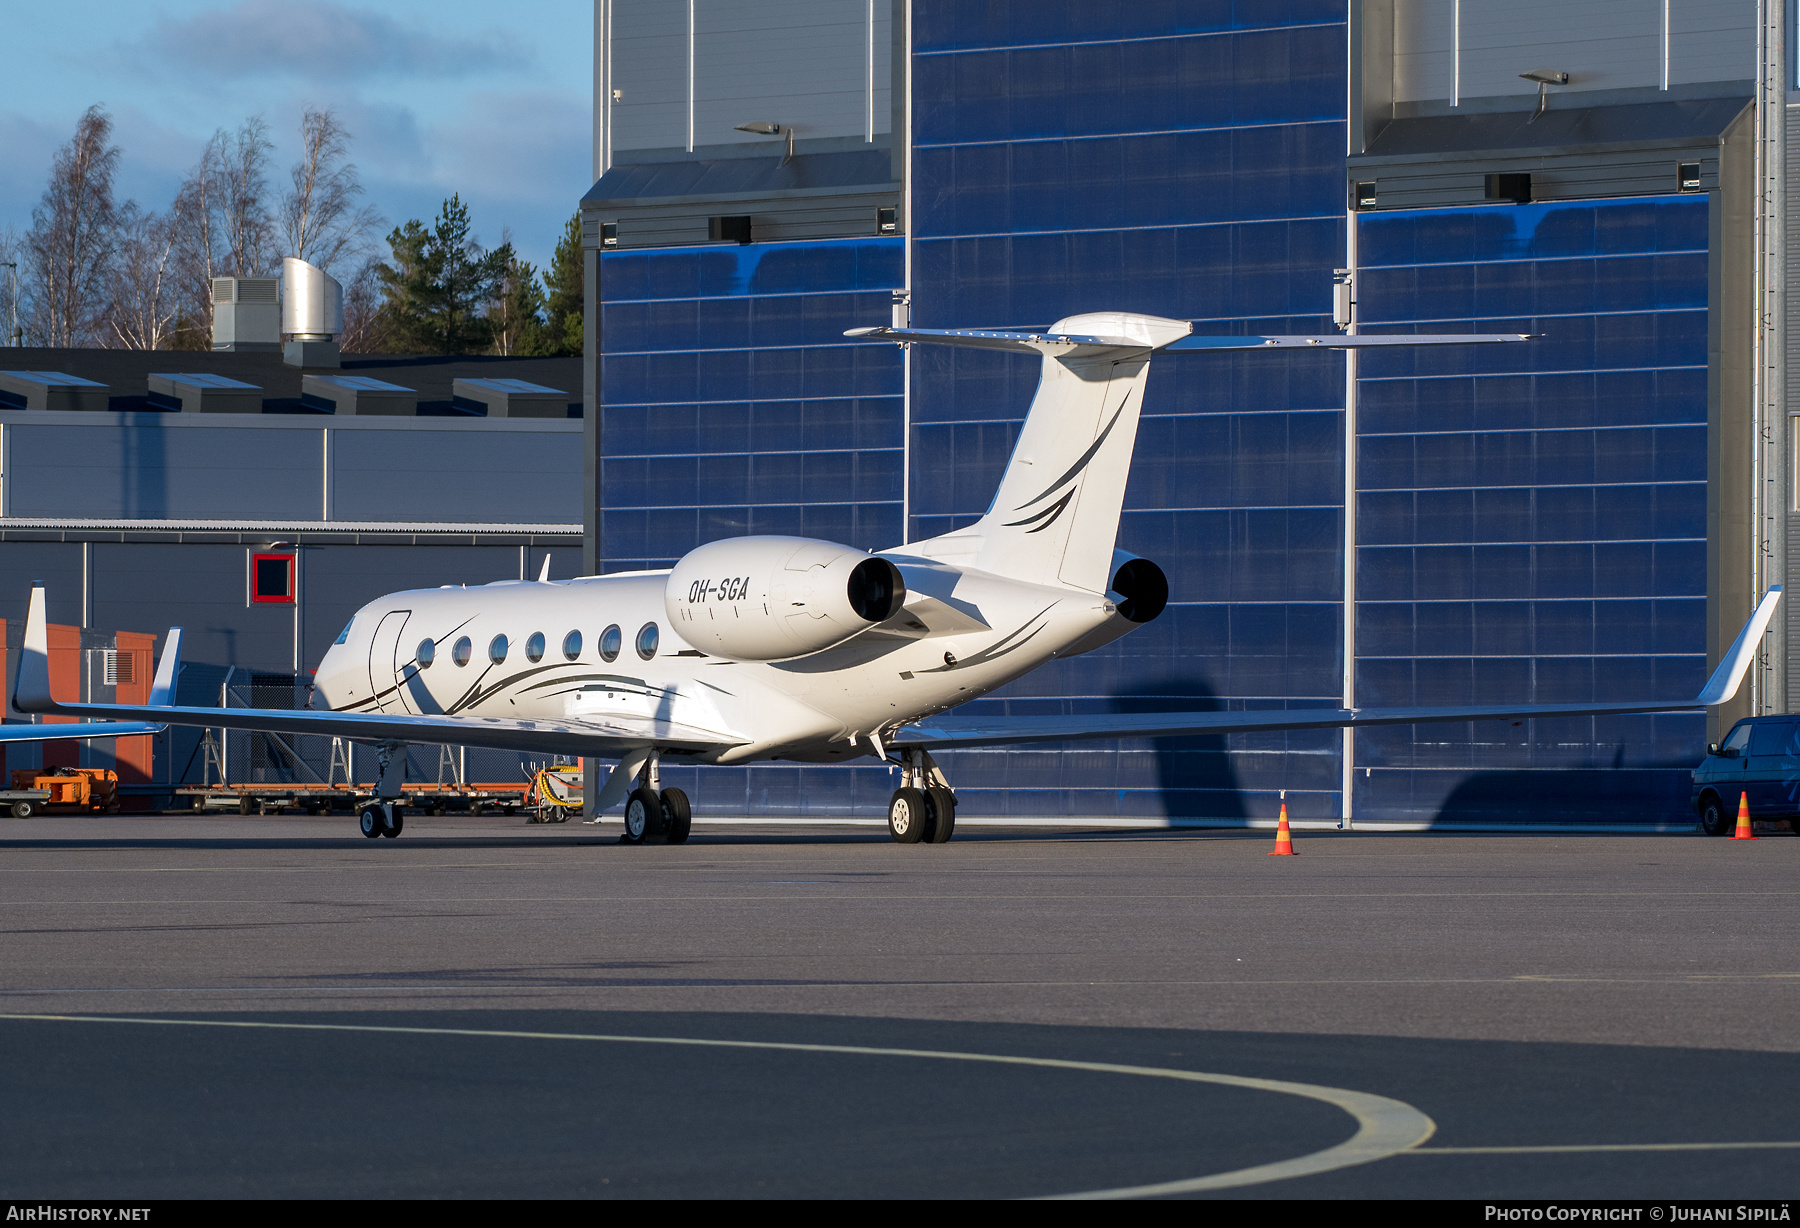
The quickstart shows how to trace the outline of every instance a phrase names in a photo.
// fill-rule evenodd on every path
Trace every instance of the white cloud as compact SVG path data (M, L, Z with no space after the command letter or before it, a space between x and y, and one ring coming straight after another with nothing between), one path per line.
M241 0L236 5L179 19L160 14L145 35L116 49L134 67L171 67L217 79L289 75L314 80L362 78L382 73L439 78L527 68L535 58L511 34L495 29L473 36L441 36L422 22L408 22L379 12L332 3L291 4L276 0Z

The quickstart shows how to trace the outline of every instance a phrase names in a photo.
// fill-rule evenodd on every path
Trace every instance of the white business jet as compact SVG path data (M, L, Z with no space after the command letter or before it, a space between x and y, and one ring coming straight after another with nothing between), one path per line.
M1114 312L1066 317L1046 332L869 328L845 334L885 342L963 345L1041 355L1042 379L990 510L978 522L949 534L872 553L829 541L758 535L714 541L692 550L672 568L557 581L510 581L395 593L360 609L319 664L310 711L175 707L172 703L180 629L169 632L149 706L56 703L48 691L43 588L33 590L14 703L20 710L347 737L374 744L382 767L378 798L359 813L365 836L398 836L406 743L454 744L617 760L595 802L600 811L624 801L624 841L685 841L692 820L687 796L660 783L659 764L739 764L761 760L837 762L869 756L902 769L887 815L896 842L945 842L954 830L955 796L932 754L939 749L1095 738L1149 737L1546 716L1675 711L1722 703L1734 694L1780 597L1771 589L1699 697L1685 701L944 719L939 714L1001 687L1050 660L1095 650L1159 616L1168 598L1167 578L1155 564L1114 547L1150 358L1159 351L1376 347L1522 342L1528 335L1201 337L1183 321Z

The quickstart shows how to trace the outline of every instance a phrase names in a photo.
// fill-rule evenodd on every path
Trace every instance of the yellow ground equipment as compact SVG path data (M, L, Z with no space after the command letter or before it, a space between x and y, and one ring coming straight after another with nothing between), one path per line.
M582 782L582 769L577 765L561 765L540 770L533 781L531 801L535 803L536 814L532 821L542 823L562 823L581 811L583 805Z
M112 769L79 767L57 767L44 769L16 769L11 772L12 791L16 793L46 794L40 804L46 808L64 808L96 812L117 813L119 809L117 774Z

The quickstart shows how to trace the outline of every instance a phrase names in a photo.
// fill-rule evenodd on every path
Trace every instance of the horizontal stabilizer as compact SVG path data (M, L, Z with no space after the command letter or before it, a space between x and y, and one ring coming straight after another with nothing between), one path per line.
M844 335L851 338L892 341L899 343L917 342L1060 356L1077 356L1115 349L1150 351L1168 343L1151 338L1107 335L1046 333L1012 330L947 330L882 327L848 329Z
M924 329L881 326L846 330L845 337L903 343L928 343L1029 353L1075 353L1108 349L1234 351L1279 348L1363 349L1505 343L1531 340L1536 334L1355 334L1223 336L1181 335L1169 340L1146 336L1104 335L993 329Z
M1533 339L1537 334L1351 334L1336 333L1319 335L1237 336L1187 336L1165 347L1169 352L1197 350L1220 351L1283 348L1357 349L1370 348L1389 348L1520 342Z

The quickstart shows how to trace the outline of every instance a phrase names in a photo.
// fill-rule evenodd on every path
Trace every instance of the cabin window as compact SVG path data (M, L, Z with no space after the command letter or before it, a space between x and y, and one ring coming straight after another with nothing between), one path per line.
M607 627L601 635L599 642L599 651L603 660L609 663L615 661L619 655L622 645L622 633L620 627L615 624Z
M421 641L415 651L415 657L420 669L428 668L432 665L435 655L435 645L432 639L427 638Z
M531 634L527 641L525 651L528 661L534 663L540 662L545 653L546 645L545 636L540 632Z
M638 632L635 643L637 653L643 660L651 660L656 654L659 641L659 630L657 624L651 622L645 624Z
M572 630L565 637L562 644L562 652L566 660L573 661L580 656L583 645L582 634L577 630Z
M472 654L472 643L469 637L465 636L458 639L453 646L452 655L454 663L459 667L466 666L470 661Z
M488 655L491 663L498 665L505 662L509 649L509 642L504 634L493 637L488 647Z

